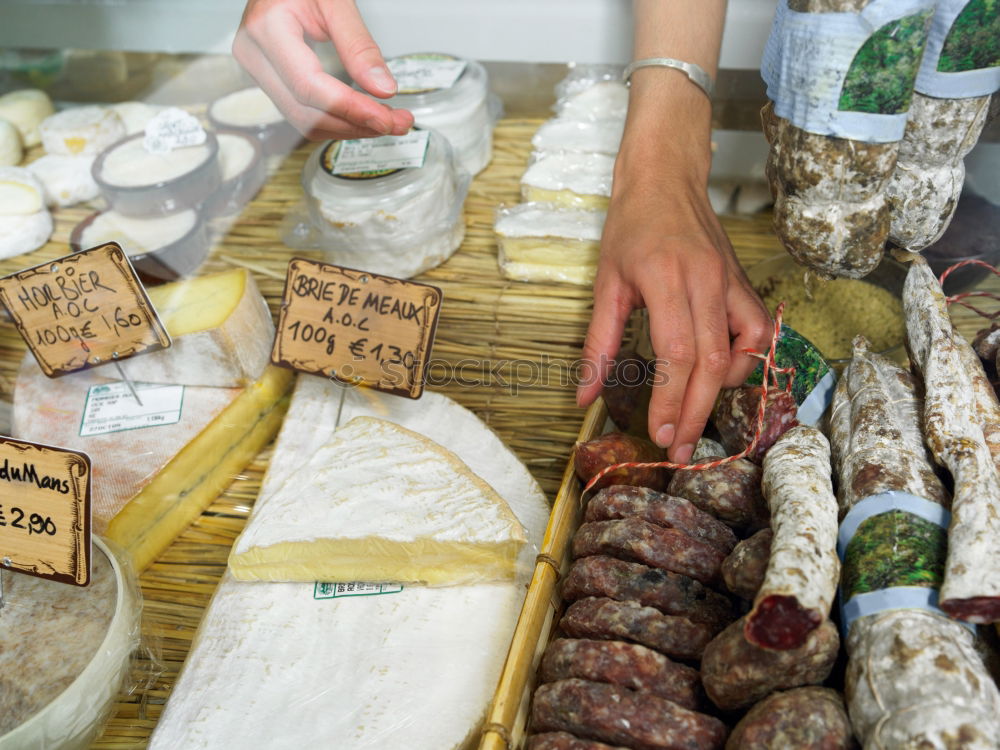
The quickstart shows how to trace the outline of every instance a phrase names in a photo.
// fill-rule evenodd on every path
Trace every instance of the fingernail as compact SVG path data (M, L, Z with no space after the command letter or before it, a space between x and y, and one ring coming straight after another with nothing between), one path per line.
M387 68L380 66L375 66L369 69L369 76L372 82L380 89L386 93L393 95L397 92L397 85L395 80Z
M684 464L689 463L693 454L695 447L693 444L684 444L677 448L674 454L673 461L675 463L679 463Z
M389 134L391 131L391 125L387 125L383 122L373 118L366 121L366 126L373 131L383 134Z
M675 432L673 424L665 424L659 428L656 434L655 439L656 444L662 448L668 448L673 441Z

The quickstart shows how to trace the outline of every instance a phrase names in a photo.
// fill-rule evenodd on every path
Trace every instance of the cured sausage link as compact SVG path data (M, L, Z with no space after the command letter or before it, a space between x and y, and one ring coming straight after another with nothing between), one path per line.
M755 598L753 608L747 617L745 635L751 643L773 649L796 649L803 645L809 633L827 619L836 591L840 570L840 562L837 554L838 510L832 487L829 444L821 432L814 427L798 426L787 432L775 443L764 459L763 490L769 505L773 535L769 561L763 583Z

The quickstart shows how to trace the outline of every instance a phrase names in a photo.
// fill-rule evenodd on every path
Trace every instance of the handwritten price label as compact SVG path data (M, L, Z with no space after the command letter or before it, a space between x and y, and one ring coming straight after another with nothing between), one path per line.
M0 301L5 305L44 373L52 377L127 358L139 353L170 347L171 341L149 300L126 255L117 243L106 244L30 268L0 279Z
M420 398L443 295L436 287L302 259L294 259L289 263L284 295L271 359L275 364L308 373L333 377L347 384L357 384L412 398Z
M85 453L0 437L0 565L5 568L74 585L86 586L90 579L91 522L90 459Z

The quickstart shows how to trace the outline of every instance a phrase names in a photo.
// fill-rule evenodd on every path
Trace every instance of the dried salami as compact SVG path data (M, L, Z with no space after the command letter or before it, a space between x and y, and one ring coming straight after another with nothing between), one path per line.
M564 731L577 736L626 746L635 750L709 750L722 748L727 734L726 726L718 719L685 709L670 701L648 693L637 692L611 685L576 679L568 679L543 685L536 691L532 708L531 726L535 732Z
M654 524L677 529L696 539L715 546L728 554L736 543L736 537L730 528L689 501L642 487L624 486L613 486L601 490L588 502L584 517L586 522L618 519L635 516Z
M668 494L686 499L702 510L714 516L727 525L738 530L755 530L768 527L768 513L761 489L762 469L747 459L739 459L713 468L701 470L679 470L675 472L667 490Z
M649 647L667 656L687 660L698 659L718 629L704 623L696 623L685 617L664 615L654 608L642 606L635 602L620 602L605 598L587 598L579 600L568 607L559 623L560 629L569 637L608 640L625 640Z
M1000 546L995 542L1000 536L1000 479L980 423L976 393L966 368L968 360L958 349L969 345L955 335L940 286L923 258L916 256L912 262L904 286L903 300L911 358L925 383L924 422L927 443L938 460L947 466L955 480L945 577L940 594L940 605L949 615L977 623L1000 621Z
M725 557L724 553L716 548L699 541L676 529L663 528L634 516L618 520L589 522L582 524L573 538L572 551L574 559L594 555L609 555L682 574L708 584L719 580L721 563Z
M720 434L724 446L730 455L742 452L751 442L756 431L762 386L756 385L745 385L734 388L722 389L712 413L712 420ZM791 392L778 388L769 388L766 396L764 423L758 442L746 458L760 465L765 453L784 432L798 424L797 415L798 407Z
M855 622L847 639L849 659L845 681L845 693L852 722L865 747L906 748L961 748L965 750L996 750L1000 731L1000 693L973 647L973 634L962 625L941 615L914 609L899 609L861 618Z
M803 645L809 633L828 618L839 578L840 562L837 554L838 508L832 487L829 444L820 431L812 427L798 426L787 432L775 443L764 459L763 489L769 505L773 535L769 561L763 583L754 600L753 608L746 618L745 635L751 643L773 649L796 649Z
M803 687L772 694L752 707L734 728L726 744L726 750L773 750L777 748L800 750L850 750L855 747L852 730L841 696L833 689L818 687Z
M839 638L836 627L828 620L809 633L805 642L800 648L791 650L775 650L762 648L747 641L744 635L745 618L741 618L723 631L705 648L701 665L702 682L708 696L718 707L725 710L743 708L751 705L776 690L822 683L830 674L839 649Z
M526 750L629 750L620 746L612 746L598 741L578 738L567 732L546 732L529 737L526 746Z
M768 565L773 534L770 529L762 529L736 545L733 551L724 561L721 568L723 579L729 591L744 599L752 601L763 582Z
M615 641L559 638L551 642L545 652L539 670L539 683L547 683L569 678L578 678L615 685L633 690L650 692L686 708L697 709L703 700L699 672L691 667L673 662L662 654L641 645Z
M643 403L648 403L649 393L649 385L653 374L651 362L632 350L622 350L617 356L612 376L603 388L602 397L608 409L609 417L621 431L640 430L644 433L646 424L646 410Z
M628 434L614 432L602 435L589 441L577 443L574 450L574 464L577 475L585 484L601 471L609 466L625 463L652 463L665 461L664 453L651 442ZM668 480L667 470L659 468L621 468L610 473L601 479L594 489L617 485L631 485L647 487L657 490L663 490Z
M563 584L563 599L570 602L587 597L605 597L621 601L634 601L644 606L653 607L665 614L683 616L695 622L703 622L720 628L734 619L733 607L729 599L690 577L656 568L603 555L594 555L574 561Z

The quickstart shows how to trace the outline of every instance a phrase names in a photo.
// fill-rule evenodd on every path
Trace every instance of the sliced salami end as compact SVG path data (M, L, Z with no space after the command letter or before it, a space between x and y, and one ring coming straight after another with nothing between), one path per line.
M940 606L946 613L954 618L977 624L985 624L1000 622L1000 597L981 596L961 599L954 598L941 601Z
M810 632L820 625L824 619L819 612L801 607L796 597L783 595L771 595L762 599L748 616L745 625L744 634L748 641L761 647L778 650L788 650L800 648L806 641Z

